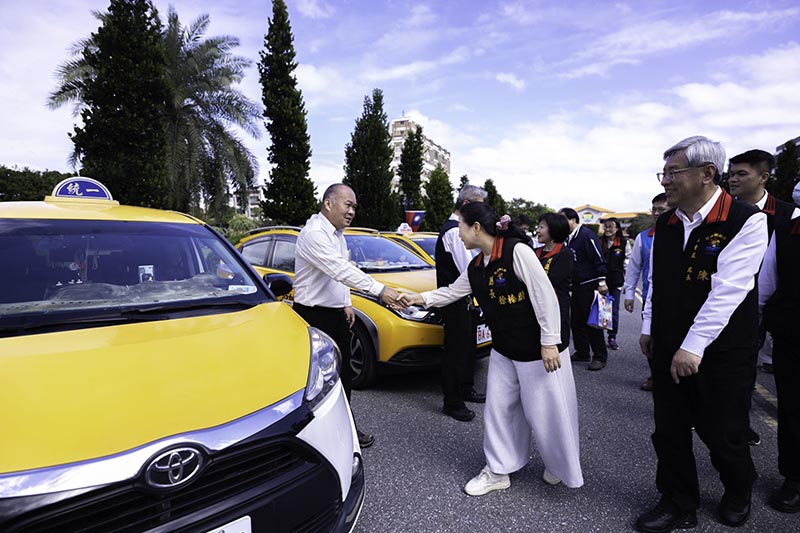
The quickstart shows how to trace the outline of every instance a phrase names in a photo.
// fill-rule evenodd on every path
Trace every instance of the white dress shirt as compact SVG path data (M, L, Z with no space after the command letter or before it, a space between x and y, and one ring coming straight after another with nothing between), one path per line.
M560 311L555 292L540 262L532 248L525 245L514 246L513 258L514 272L518 279L524 283L526 287L541 330L541 345L557 345L561 343L560 319ZM421 293L426 307L441 307L473 293L466 268L456 281L449 286ZM488 264L490 258L484 255L484 265Z
M728 323L731 316L755 285L755 278L767 247L767 231L766 214L756 213L749 217L741 229L718 255L717 272L711 275L711 289L706 300L695 317L694 322L680 348L702 358L706 348L713 342ZM714 206L722 191L718 186L711 199L698 210L691 220L680 208L675 211L683 223L684 231L684 250L692 231L701 224ZM649 335L651 330L652 307L651 301L653 292L658 289L652 285L653 266L651 253L649 277L650 287L643 314L642 334ZM653 247L658 235L654 235Z
M343 231L338 231L322 213L317 213L310 218L299 234L296 245L295 261L294 301L303 305L311 307L316 306L334 308L351 307L350 287L377 296L382 292L384 285L376 281L349 261L349 255Z
M641 258L642 252L642 233L640 232L635 238L625 275L625 281L623 289L625 300L633 300L635 297L635 290L637 286L644 266Z
M456 266L460 272L464 272L473 256L466 248L459 235L459 228L455 227L445 232L442 238L444 249L451 255ZM450 215L449 220L461 221L459 216L454 213Z
M771 239L764 258L759 275L759 283L758 287L759 293L759 317L765 304L777 289L778 283L778 278L776 248L776 239ZM795 209L793 213L792 220L800 217L800 210Z

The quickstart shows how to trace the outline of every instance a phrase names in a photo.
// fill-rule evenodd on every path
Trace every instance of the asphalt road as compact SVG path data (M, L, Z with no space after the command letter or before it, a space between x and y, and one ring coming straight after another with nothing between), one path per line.
M511 476L512 488L479 497L468 497L461 489L485 464L482 451L483 405L472 404L478 415L471 423L458 422L442 414L438 372L429 372L383 377L373 389L353 393L353 410L361 428L376 435L374 447L364 450L368 491L356 532L604 532L633 531L636 516L656 503L658 496L655 487L655 456L650 439L653 428L651 394L638 389L649 370L638 348L639 306L632 315L621 309L620 351L610 352L609 365L600 372L587 372L585 363L573 364L580 411L581 456L585 485L578 489L546 485L541 479L544 467L534 445L529 465ZM765 503L771 490L783 482L777 471L777 446L775 392L773 376L759 372L750 424L762 437L762 445L751 448L759 475L753 494L753 511L749 522L737 531L779 532L800 531L800 515L788 515L775 511ZM723 490L703 443L695 438L695 452L701 484L701 506L697 531L724 531L731 530L716 521L715 510ZM478 362L477 388L484 391L488 358Z

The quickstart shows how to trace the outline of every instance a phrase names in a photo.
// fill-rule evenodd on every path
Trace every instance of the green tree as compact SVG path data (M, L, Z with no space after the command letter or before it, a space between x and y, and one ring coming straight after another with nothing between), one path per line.
M51 193L56 184L72 175L54 171L35 171L26 167L21 170L0 165L0 201L39 201Z
M770 193L782 200L793 203L792 195L793 189L800 176L800 166L798 148L793 139L784 144L783 149L776 158L776 164L774 178L769 181L767 187Z
M425 205L425 214L422 223L422 230L427 231L439 231L446 220L448 219L454 208L453 188L445 169L440 165L438 165L431 173L428 181L425 187L426 192Z
M419 210L423 204L421 192L422 182L421 177L423 170L423 139L422 126L417 126L415 130L407 133L403 144L400 162L398 169L399 183L404 208L408 210Z
M81 114L83 126L76 126L72 138L77 156L83 167L82 174L100 179L121 203L162 208L171 208L166 160L167 136L165 110L172 96L165 73L164 45L161 36L161 24L150 0L111 0L108 13L103 17L103 24L91 37L97 48L84 48L84 60L94 74L83 89L84 108Z
M398 218L399 205L398 196L392 193L392 173L390 166L392 155L387 117L383 107L383 92L379 89L374 89L371 96L365 96L362 115L356 120L350 143L345 146L344 183L352 187L356 193L359 205L353 225L374 227L380 229L395 229L399 223Z
M164 42L166 76L172 90L172 97L163 113L167 118L167 168L169 175L171 208L187 212L197 212L202 198L209 211L209 216L223 217L230 190L243 197L253 184L258 167L256 160L234 132L235 125L255 138L260 138L261 132L257 122L261 112L260 106L247 98L233 86L242 80L245 70L253 63L245 57L232 55L231 50L239 45L238 38L227 36L203 38L211 19L206 15L201 15L188 27L182 27L176 12L170 7L167 27L161 36ZM85 108L84 89L96 78L96 71L86 62L84 50L97 51L97 44L92 36L72 45L71 58L57 68L58 86L49 96L48 104L51 110L72 102L75 106L75 115ZM95 16L104 24L108 14L95 12ZM73 151L72 162L78 155Z
M628 236L632 239L636 237L640 232L654 224L652 215L648 215L640 214L635 217L631 222L627 229Z
M507 205L508 214L513 217L523 214L529 217L535 227L538 218L543 214L549 212L554 212L554 210L545 204L541 204L521 198L513 198Z
M502 216L502 215L507 213L507 204L497 190L495 185L492 179L487 179L483 187L487 194L487 195L484 201L494 208L498 215Z
M298 88L294 72L297 66L290 22L284 0L273 0L273 14L264 43L266 48L261 52L259 68L266 124L272 143L268 150L268 159L273 166L265 191L265 199L261 204L264 216L283 224L299 225L304 223L318 208L316 197L316 188L308 176L311 156L310 140L307 130L306 112L301 92Z
M458 188L458 190L460 190L466 185L469 183L469 179L467 175L465 174L460 177L460 182Z

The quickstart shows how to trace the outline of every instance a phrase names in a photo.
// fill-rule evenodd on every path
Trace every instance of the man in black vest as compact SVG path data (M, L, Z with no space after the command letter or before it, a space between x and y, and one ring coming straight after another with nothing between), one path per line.
M790 513L800 512L800 406L800 332L797 321L797 310L800 306L800 281L797 274L800 270L800 211L794 208L793 219L777 224L766 254L759 279L759 308L763 310L763 321L766 328L773 336L773 361L778 403L778 462L779 472L785 479L782 487L773 492L768 502L771 506L780 511Z
M735 527L746 523L750 513L751 488L756 476L747 439L750 400L755 372L755 346L758 335L758 306L755 278L768 243L766 217L756 207L733 198L718 185L726 154L722 145L700 136L687 138L664 152L664 172L657 175L666 192L669 210L657 219L652 251L651 288L645 306L640 344L643 353L652 359L655 430L652 439L658 459L656 482L661 498L657 506L639 517L636 524L638 531L663 532L697 525L696 510L699 506L699 487L693 452L692 427L706 445L725 489L717 511L720 522Z
M577 212L571 208L563 208L558 212L568 219L570 231L566 244L575 254L572 277L571 314L571 326L575 351L570 359L575 362L591 361L587 369L594 371L602 370L606 366L608 354L603 331L586 325L596 290L602 294L607 294L608 290L606 283L606 262L601 251L598 235L593 231L580 224ZM590 346L594 357L590 359Z
M474 390L474 369L476 357L476 315L470 296L443 307L441 311L444 322L444 352L441 371L444 399L443 412L456 420L471 421L476 414L465 405L465 401L481 403L485 402L485 395ZM471 202L482 202L488 194L482 188L467 184L459 192L454 212L443 225L438 237L435 250L437 287L447 286L454 282L468 266L472 256L458 235L459 211L462 206Z

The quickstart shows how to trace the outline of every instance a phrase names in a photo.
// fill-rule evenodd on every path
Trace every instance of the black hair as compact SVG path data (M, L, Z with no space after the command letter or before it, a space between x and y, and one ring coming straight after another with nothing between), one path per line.
M748 164L752 167L757 168L762 172L767 172L771 173L775 166L775 159L773 155L763 150L758 149L754 149L735 156L729 160L729 165L742 164Z
M464 205L460 210L461 220L470 226L476 222L480 223L481 226L485 232L492 236L509 237L516 238L528 242L529 239L523 230L512 221L508 225L506 229L498 229L496 225L500 218L496 212L489 204L482 202L472 202Z
M522 225L526 225L530 226L531 224L531 220L527 215L523 214L520 214L512 218L515 224L520 226Z
M653 198L651 202L652 204L659 203L666 203L667 199L666 194L662 192L657 195Z
M538 223L544 222L547 226L550 237L555 243L562 243L566 240L570 233L569 223L565 215L558 213L547 212L539 216Z
M579 223L579 217L577 212L573 209L568 207L563 207L558 212L562 214L569 220L573 220L577 223Z
M351 189L348 185L341 183L334 183L327 188L323 194L322 201L323 201L334 196L340 188L346 188Z
M607 218L601 219L600 223L612 222L614 223L617 229L617 230L621 230L621 226L619 220L615 217L609 217Z

